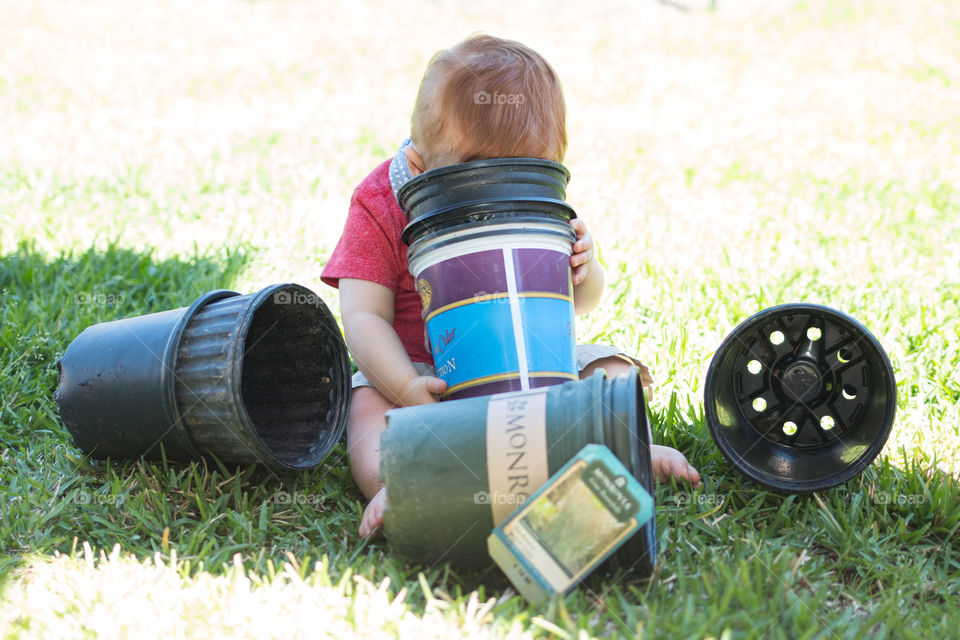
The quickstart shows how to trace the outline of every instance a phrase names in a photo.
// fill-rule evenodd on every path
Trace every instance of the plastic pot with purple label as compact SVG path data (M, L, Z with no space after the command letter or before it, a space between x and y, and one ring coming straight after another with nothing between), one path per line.
M512 158L465 163L427 172L406 184L399 192L400 201L410 220L403 237L409 244L408 263L421 297L428 336L438 376L448 383L446 399L463 398L517 390L526 390L577 379L575 354L573 292L569 261L575 236L568 222L576 214L563 200L569 173L558 163L534 159Z

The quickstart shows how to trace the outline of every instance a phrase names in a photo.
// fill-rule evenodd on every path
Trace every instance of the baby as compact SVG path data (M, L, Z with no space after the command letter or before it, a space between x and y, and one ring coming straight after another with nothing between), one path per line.
M369 537L381 528L387 495L379 476L380 434L386 428L385 413L393 408L437 402L447 385L437 377L426 344L420 297L408 269L407 248L400 237L407 220L396 199L397 190L408 180L430 169L476 160L507 157L532 157L562 162L566 150L565 103L558 78L548 62L523 44L479 34L433 56L423 77L415 103L411 134L394 158L381 164L359 184L353 196L344 232L322 274L323 282L338 288L345 339L360 371L354 376L347 430L352 476L369 501L361 519L360 536ZM576 237L571 259L575 314L586 313L600 302L605 276L596 258L595 244L581 217L570 221ZM602 368L610 377L628 373L632 364L639 366L647 395L652 381L644 365L606 344L576 347L581 379ZM680 452L668 447L652 446L653 471L660 481L675 477L699 485L699 475Z

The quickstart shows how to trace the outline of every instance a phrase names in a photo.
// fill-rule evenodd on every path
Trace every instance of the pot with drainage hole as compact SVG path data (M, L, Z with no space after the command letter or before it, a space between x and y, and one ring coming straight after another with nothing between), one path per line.
M261 463L275 469L306 469L318 465L342 437L349 405L350 371L346 349L336 320L316 294L297 284L276 284L246 295L224 290L209 291L184 308L88 326L69 346L58 363L59 383L55 396L62 420L81 450L96 457L187 460L208 454L228 463Z
M891 365L883 348L867 328L848 315L827 307L808 303L792 303L766 309L745 320L726 337L713 358L706 377L704 397L706 421L712 436L724 457L745 476L767 487L786 492L812 492L842 484L862 472L880 453L892 429L896 407L896 386Z

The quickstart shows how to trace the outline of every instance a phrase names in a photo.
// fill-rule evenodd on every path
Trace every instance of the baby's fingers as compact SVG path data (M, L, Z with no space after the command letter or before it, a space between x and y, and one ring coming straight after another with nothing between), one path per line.
M593 260L593 253L590 249L582 252L575 253L571 256L570 261L571 267L576 268L582 265L587 265Z
M447 383L440 378L429 376L424 376L424 381L427 391L434 395L440 395L447 389Z
M572 272L572 281L574 286L578 285L586 278L589 268L589 262L575 267Z
M586 224L579 218L574 218L570 220L570 226L574 229L577 240L578 239L587 233Z

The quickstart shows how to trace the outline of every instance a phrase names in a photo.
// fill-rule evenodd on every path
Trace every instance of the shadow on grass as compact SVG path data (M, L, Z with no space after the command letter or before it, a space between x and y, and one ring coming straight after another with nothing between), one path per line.
M681 593L690 580L689 570L696 566L695 576L720 581L732 576L698 566L701 562L736 563L749 559L773 577L770 587L779 590L785 587L811 593L821 590L815 578L821 574L829 590L860 595L847 598L856 618L865 620L865 607L856 602L869 602L879 616L886 607L891 612L927 604L944 607L960 592L960 558L955 542L960 534L960 482L941 468L935 452L882 453L864 472L839 486L809 494L789 494L772 491L743 477L712 443L700 407L683 409L671 400L667 408L653 415L654 430L662 430L655 441L683 450L700 470L705 484L695 491L682 486L661 485L657 492L659 530L664 559L675 567L658 578L676 579ZM807 584L798 589L791 582L799 567L808 563ZM901 621L914 629L938 622L936 614L923 621L916 619ZM820 605L810 608L815 617L822 616ZM791 558L792 564L783 564L783 558Z
M236 554L246 569L273 577L288 558L306 574L324 556L332 579L358 574L376 583L389 576L395 590L407 586L410 610L422 611L427 594L447 594L460 603L475 588L481 600L503 593L508 584L499 572L461 573L447 565L409 567L390 555L384 541L363 545L356 532L362 500L349 475L346 451L341 443L318 470L279 476L261 467L230 468L208 459L185 464L84 459L59 421L55 407L56 361L71 340L90 324L184 306L208 289L229 288L246 261L241 253L168 260L117 248L49 258L25 246L0 260L0 589L30 557L74 550L85 540L98 550L120 549L139 558L179 559L181 573L223 573ZM960 492L956 480L922 460L900 469L883 458L845 486L808 496L778 495L742 479L712 446L699 407L674 401L653 417L657 443L679 447L709 480L700 491L660 484L657 491L659 566L652 580L595 574L547 618L562 623L568 610L590 627L630 635L649 620L681 636L704 635L721 627L743 632L782 625L796 635L815 626L861 631L935 628L944 607L960 594L960 552L954 542L960 533ZM534 615L521 598L509 598L494 607L497 617ZM785 602L787 606L764 617L771 602ZM908 607L919 613L908 618L897 614Z
M432 567L410 567L391 557L383 539L365 545L356 533L363 499L350 477L345 445L339 444L321 466L308 472L279 474L260 466L234 467L209 458L187 463L92 459L77 449L59 417L53 397L57 384L56 362L71 341L88 325L186 306L207 290L230 287L246 263L246 254L234 252L157 261L150 253L117 248L49 257L24 244L15 251L0 257L0 389L3 399L0 434L0 589L32 558L57 552L75 554L83 542L108 553L114 546L139 558L179 559L179 571L191 575L201 570L219 574L229 570L237 555L246 569L271 576L289 559L305 576L322 557L333 579L351 573L377 582L389 576L395 585L418 584L420 571L432 590L456 594L468 593L484 579L504 588L506 581L498 574L461 575L445 564ZM416 610L427 600L417 588L408 603Z
M78 540L109 551L114 545L138 557L169 556L174 548L189 572L203 567L216 572L237 553L254 568L265 569L269 560L279 566L289 552L299 555L326 553L333 559L356 550L357 495L348 472L344 448L339 445L321 467L310 472L279 475L260 467L232 468L211 459L185 463L87 459L76 447L59 418L53 396L57 383L56 362L72 339L91 324L183 307L210 289L230 288L247 262L246 253L234 251L157 261L152 254L111 246L104 250L47 257L26 244L0 258L0 550L0 588L26 555L71 552Z

